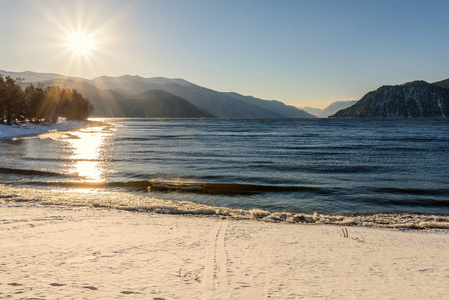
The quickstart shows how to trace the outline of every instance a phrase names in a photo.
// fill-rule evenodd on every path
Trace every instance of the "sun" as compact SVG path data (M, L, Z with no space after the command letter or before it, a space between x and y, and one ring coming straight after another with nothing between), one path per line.
M95 48L95 43L91 35L81 32L73 32L75 33L70 33L67 37L67 45L68 49L72 51L75 55L85 56L90 54Z

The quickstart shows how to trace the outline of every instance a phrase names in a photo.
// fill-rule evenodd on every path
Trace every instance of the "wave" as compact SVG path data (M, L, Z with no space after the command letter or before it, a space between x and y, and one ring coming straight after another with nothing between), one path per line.
M380 212L403 213L420 213L449 214L449 189L443 187L427 188L392 187L354 186L339 187L335 186L315 186L313 181L307 182L303 181L301 185L296 185L294 181L282 180L277 183L273 180L265 184L242 183L245 179L227 175L222 178L202 176L197 178L181 177L162 177L157 174L127 174L128 181L87 181L77 176L45 171L29 170L9 168L0 168L0 174L5 174L3 183L26 185L36 187L56 187L74 189L82 188L87 189L119 189L130 192L142 192L147 195L179 200L189 200L194 199L199 202L244 209L255 208L275 211L304 212L311 213L315 211L322 213L376 213ZM263 182L264 178L254 178L252 182ZM229 182L219 182L222 180L229 180Z
M284 193L307 192L326 195L340 192L343 188L335 187L330 188L326 187L306 186L275 184L277 185L250 184L229 182L231 183L214 182L210 183L192 182L187 178L182 181L166 180L162 181L154 180L114 181L47 181L33 182L33 184L51 185L65 187L96 188L104 187L123 188L130 188L152 192L167 192L190 193L217 195L248 195L264 193ZM364 186L351 188L359 192L368 192L376 194L404 195L421 196L449 196L449 189L443 188L412 188L390 187L375 187ZM26 175L48 177L65 177L78 178L77 176L58 173L56 172L0 167L0 173L8 174ZM364 170L364 167L353 166L348 168L354 171ZM203 176L203 180L217 180L214 176L210 178ZM436 201L447 207L449 201ZM136 174L130 173L129 177ZM87 161L98 161L96 160L84 160Z
M436 188L434 189L429 189L407 188L399 188L390 187L386 188L377 188L371 189L375 192L379 193L400 194L421 195L432 195L445 196L449 196L449 189Z
M318 193L325 193L326 189L313 187L299 186L281 186L259 185L246 184L226 183L213 183L195 184L163 183L150 182L148 189L150 191L165 191L188 192L217 195L243 195L247 194L270 193L301 192L308 191Z
M26 203L44 205L59 205L77 207L86 207L102 209L113 209L129 211L166 214L206 215L239 220L244 219L252 219L261 221L306 224L330 224L344 226L360 226L405 229L449 229L449 216L417 214L402 214L386 213L366 215L335 215L294 213L286 212L273 212L257 209L246 210L212 206L188 201L161 200L155 197L147 197L130 193L97 189L85 190L70 189L66 190L48 190L44 189L16 187L0 184L0 203Z
M104 188L108 187L117 188L130 188L140 190L146 190L149 192L166 192L189 193L216 195L250 195L264 193L280 193L303 192L311 192L321 194L327 194L331 192L330 189L304 186L282 186L262 185L248 184L226 183L189 183L153 181L143 180L139 181L111 182L92 182L86 181L64 182L45 182L44 185L51 185L64 187L85 188Z
M8 168L0 167L0 173L7 174L27 175L35 176L58 177L62 176L66 176L66 175L54 172L43 171L31 170L20 169Z

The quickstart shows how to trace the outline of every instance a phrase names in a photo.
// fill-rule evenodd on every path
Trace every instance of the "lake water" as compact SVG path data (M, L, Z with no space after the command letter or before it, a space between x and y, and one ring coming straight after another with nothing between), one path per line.
M253 119L106 119L107 125L99 125L68 133L54 132L39 136L0 141L0 179L2 183L25 187L30 186L44 188L101 187L107 189L118 189L164 199L185 200L221 206L246 209L259 208L264 210L303 213L342 214L413 213L449 214L449 120L421 120Z

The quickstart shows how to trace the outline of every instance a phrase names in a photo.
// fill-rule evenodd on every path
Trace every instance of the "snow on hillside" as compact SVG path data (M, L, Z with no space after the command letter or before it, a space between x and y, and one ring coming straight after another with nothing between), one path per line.
M449 114L449 90L433 84L430 84L424 81L413 81L401 85L389 86L383 86L374 91L368 93L354 105L346 109L338 111L333 117L340 118L446 118Z
M59 120L56 124L52 124L38 125L29 123L18 125L13 124L12 126L0 124L0 139L9 139L18 137L29 136L37 135L52 131L64 131L71 130L82 127L86 126L90 123L87 121L73 121Z

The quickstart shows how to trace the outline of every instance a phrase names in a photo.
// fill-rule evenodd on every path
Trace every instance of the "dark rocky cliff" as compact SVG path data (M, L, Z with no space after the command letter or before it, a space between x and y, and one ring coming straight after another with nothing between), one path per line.
M447 80L444 80L432 83L435 85L437 85L444 88L449 89L449 79L445 79Z
M348 108L339 111L330 117L337 118L428 118L444 118L449 116L449 90L440 86L422 81L416 81L395 86L383 86L376 90L368 93L354 105Z

